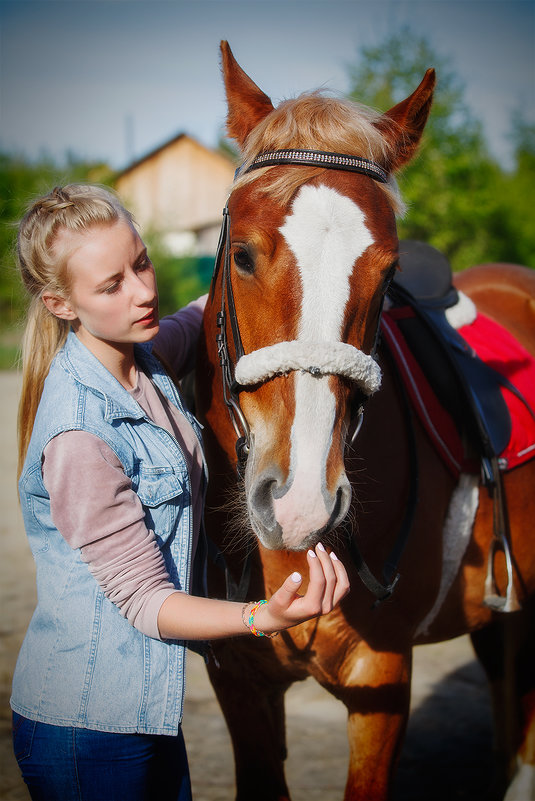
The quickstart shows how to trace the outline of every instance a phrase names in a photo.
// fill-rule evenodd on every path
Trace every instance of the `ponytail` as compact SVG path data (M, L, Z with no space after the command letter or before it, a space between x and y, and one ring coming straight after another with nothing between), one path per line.
M21 474L45 380L54 357L64 344L69 330L69 322L56 317L48 311L40 297L36 297L31 301L27 317L27 322L22 341L22 387L18 411L18 477Z
M22 344L22 388L18 413L18 476L21 474L45 380L54 357L64 344L69 331L70 323L53 315L41 300L45 290L62 297L68 297L67 255L54 248L60 230L82 232L95 225L111 224L122 218L132 224L132 217L111 191L97 186L72 184L62 188L56 187L52 192L33 203L20 223L17 244L17 260L23 282L30 296L30 301Z

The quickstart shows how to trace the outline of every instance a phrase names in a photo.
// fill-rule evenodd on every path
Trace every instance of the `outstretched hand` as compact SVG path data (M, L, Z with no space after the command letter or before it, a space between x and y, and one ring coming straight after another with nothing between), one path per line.
M309 569L309 584L304 596L298 593L304 578L298 573L291 574L269 600L269 602L258 609L255 616L255 628L267 635L290 627L331 611L349 591L349 581L344 565L333 552L329 554L320 542L315 549L307 551L307 558Z

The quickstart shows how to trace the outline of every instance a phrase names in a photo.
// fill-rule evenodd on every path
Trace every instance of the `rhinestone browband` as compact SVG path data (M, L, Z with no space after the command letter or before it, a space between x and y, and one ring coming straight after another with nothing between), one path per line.
M388 183L388 173L376 163L366 159L343 154L309 150L291 149L293 150L285 150L266 152L256 156L247 168L242 173L240 167L236 172L236 177L258 168L280 165L320 166L325 168L346 170L364 174L382 183Z

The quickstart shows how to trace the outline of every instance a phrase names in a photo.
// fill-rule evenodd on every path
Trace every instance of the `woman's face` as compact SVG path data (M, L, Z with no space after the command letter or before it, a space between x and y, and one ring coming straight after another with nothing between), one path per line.
M69 254L67 261L67 275L70 287L69 295L65 303L67 314L58 315L72 320L73 327L79 339L98 356L101 346L110 345L119 350L130 348L132 344L151 340L159 329L157 285L153 265L148 257L144 244L135 229L124 219L111 224L95 226L84 232L61 231L56 240L56 247Z

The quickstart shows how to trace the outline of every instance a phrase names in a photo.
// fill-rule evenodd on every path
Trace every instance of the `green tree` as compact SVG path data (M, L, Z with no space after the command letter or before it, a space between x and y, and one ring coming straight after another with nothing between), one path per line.
M150 257L154 265L157 278L159 299L159 310L161 316L171 314L208 290L213 269L214 257L206 257L188 256L178 257L169 253L162 244L160 235L153 233L149 233L143 236Z
M88 163L77 160L72 154L67 157L65 164L59 165L46 157L34 162L29 162L22 158L0 153L0 325L0 331L15 325L22 315L25 304L25 296L15 264L15 247L17 223L23 215L29 203L36 197L49 191L52 186L69 182L82 181L109 183L114 173L104 164Z
M240 159L240 155L239 150L234 141L222 134L219 139L217 148L219 152L226 156L238 166Z
M16 234L18 222L33 199L47 192L54 186L77 181L112 185L115 174L108 165L100 163L89 163L79 160L72 154L67 155L64 164L59 164L45 157L33 162L28 161L21 157L0 153L0 368L12 366L16 361L18 347L27 299L16 266ZM146 238L148 248L156 269L160 298L161 315L173 312L207 290L213 267L213 257L190 257L178 258L169 254L162 245L160 236L150 233Z
M502 260L525 264L535 267L535 227L533 223L533 210L535 206L535 124L526 121L521 113L517 112L512 121L512 137L515 147L515 160L516 164L514 172L504 177L503 188L501 186L503 206L506 212L507 240L507 251L503 255Z
M446 254L455 269L462 269L476 263L492 261L519 261L535 267L535 254L517 240L518 219L525 219L527 206L519 207L524 201L516 200L516 217L508 198L517 192L519 174L508 176L489 154L481 125L464 102L464 87L446 60L432 50L425 39L417 36L407 27L375 48L363 48L361 61L350 70L351 97L383 112L413 92L429 66L437 71L437 86L431 113L417 157L405 167L398 177L403 196L408 205L408 212L398 225L400 237L425 240Z

